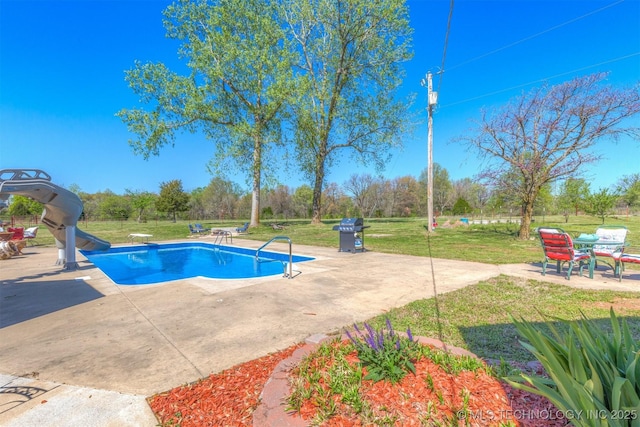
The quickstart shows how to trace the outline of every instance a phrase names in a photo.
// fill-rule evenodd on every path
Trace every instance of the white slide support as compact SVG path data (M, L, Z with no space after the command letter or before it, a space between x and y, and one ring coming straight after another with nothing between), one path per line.
M78 267L75 258L75 247L86 250L107 250L112 245L106 241L80 230L76 226L84 207L82 202L76 194L52 183L51 178L46 172L36 169L5 169L0 171L0 196L14 194L26 196L43 204L45 208L42 214L41 220L48 228L55 238L59 251L58 264L63 264L65 269L74 269Z

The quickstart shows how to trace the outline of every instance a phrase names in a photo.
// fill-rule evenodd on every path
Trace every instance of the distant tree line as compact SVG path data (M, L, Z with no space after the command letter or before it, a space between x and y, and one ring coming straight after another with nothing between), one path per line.
M149 220L247 220L251 214L251 192L242 191L238 184L219 178L213 178L206 187L200 187L188 192L184 190L180 180L162 182L158 193L128 189L120 195L108 190L92 194L84 192L74 185L70 189L80 197L84 205L82 220L115 220L143 222ZM375 177L369 174L354 174L341 185L330 183L324 188L322 209L325 219L348 217L380 218L385 217L427 217L427 175L425 169L418 178L409 175L390 179ZM586 213L599 217L604 222L608 215L625 213L632 214L640 210L640 173L624 176L611 188L592 189L586 180L579 178L569 178L553 189L548 185L542 188L533 210L536 215L563 215L567 222L571 216ZM479 217L504 216L521 217L521 199L508 187L483 185L468 178L451 181L447 170L436 163L434 167L434 209L438 215ZM260 216L265 220L311 219L313 212L313 189L307 185L293 188L282 184L262 189L264 200ZM22 196L13 196L3 215L16 216L39 215L43 208L41 204Z

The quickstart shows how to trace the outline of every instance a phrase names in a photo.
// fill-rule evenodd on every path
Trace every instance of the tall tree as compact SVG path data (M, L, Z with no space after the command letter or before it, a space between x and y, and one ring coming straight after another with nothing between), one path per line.
M115 220L122 220L126 221L131 216L132 210L130 200L126 197L114 193L110 191L107 191L101 201L99 207L100 215L104 218Z
M136 63L135 67L126 73L126 80L142 102L149 105L149 110L139 109L121 110L118 115L139 139L130 141L133 150L147 158L151 155L158 155L161 147L175 142L175 133L180 130L192 132L202 131L206 137L216 143L215 159L211 164L214 171L222 173L230 160L234 160L233 168L246 171L252 183L251 226L259 224L261 178L269 145L281 141L281 115L292 92L292 57L274 2L270 0L179 0L164 11L167 36L183 42L179 52L192 72L186 77L171 71L162 63Z
M411 176L404 176L396 178L389 183L388 188L393 194L389 196L393 202L393 208L392 215L405 216L415 215L418 213L419 203L419 185L417 180Z
M491 195L489 190L486 186L476 182L473 182L469 190L469 201L473 209L477 211L483 209L487 203Z
M283 0L281 4L289 27L290 34L300 53L299 71L300 95L292 109L297 153L302 172L313 182L313 208L312 223L321 223L322 191L326 175L337 160L337 156L346 150L353 156L353 161L366 163L373 161L379 169L383 167L389 148L399 144L409 119L408 102L397 100L396 93L403 75L401 64L412 57L410 50L411 34L405 0Z
M203 190L202 199L203 207L209 216L217 219L236 218L236 213L238 201L240 197L241 191L236 183L217 177L212 179L207 187Z
M176 222L177 218L177 212L183 212L189 210L189 196L183 189L181 180L173 180L171 181L161 183L160 188L161 188L159 196L156 200L155 204L158 211L171 214L173 218L173 222Z
M272 212L276 218L281 217L285 219L291 217L293 210L293 201L291 191L287 185L279 185L268 192L268 203L272 210Z
M567 178L562 185L560 193L557 198L558 206L562 212L565 218L565 222L568 222L569 212L573 210L577 216L580 208L583 206L590 193L589 184L582 178Z
M11 202L8 208L8 214L12 216L40 215L44 208L43 204L25 196L17 195L13 195L11 198Z
M640 173L636 173L624 176L618 181L617 186L617 191L621 196L622 201L626 204L627 207L634 207L640 205Z
M196 219L194 220L209 218L211 217L207 215L207 209L204 204L203 196L204 192L204 187L197 187L190 192L189 197L189 219Z
M606 189L601 189L596 193L591 194L586 198L585 208L586 212L599 217L604 225L605 219L607 215L611 214L614 206L619 197L619 195Z
M442 213L446 208L450 208L453 204L455 199L455 195L453 186L450 180L448 170L437 163L433 163L433 199L435 207ZM421 173L419 179L421 186L421 195L424 201L424 206L426 206L427 200L426 202L428 179L428 170L424 169Z
M322 212L330 218L343 217L347 217L353 209L353 200L345 194L342 188L332 181L324 188L322 201L323 203ZM312 213L313 190L311 190L310 208Z
M623 135L639 138L640 130L636 123L624 120L640 113L640 84L632 88L620 89L603 85L606 74L597 74L575 79L552 87L544 86L521 96L493 114L484 111L475 135L461 138L470 146L477 148L480 154L490 161L484 176L490 180L499 180L507 171L515 171L519 177L513 182L522 210L519 238L528 240L535 201L542 187L555 181L573 176L585 165L596 161L602 157L593 150L594 143L606 138L616 138Z
M297 188L296 188L292 197L293 201L294 208L298 217L307 218L312 215L312 201L313 193L311 187L304 184Z
M342 185L347 192L352 194L354 204L360 215L364 217L372 217L375 211L380 208L383 202L383 191L384 187L381 179L375 178L369 174L358 175L354 174Z
M145 211L154 205L157 196L151 192L136 190L125 189L125 194L129 197L131 208L137 212L137 222L141 223L144 219Z

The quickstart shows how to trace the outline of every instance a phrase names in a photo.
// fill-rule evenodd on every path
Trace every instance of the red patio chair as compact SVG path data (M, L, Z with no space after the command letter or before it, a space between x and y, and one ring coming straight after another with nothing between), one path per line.
M538 228L538 232L543 250L544 256L542 275L546 275L546 268L549 261L557 261L557 272L560 273L563 265L568 263L568 269L566 277L569 281L575 263L579 264L579 275L582 276L582 270L586 264L590 269L592 260L590 253L580 251L575 249L570 235L563 230L558 228Z
M15 240L20 241L24 239L24 227L8 227L7 230L8 232L12 232L14 233L11 239L11 240Z

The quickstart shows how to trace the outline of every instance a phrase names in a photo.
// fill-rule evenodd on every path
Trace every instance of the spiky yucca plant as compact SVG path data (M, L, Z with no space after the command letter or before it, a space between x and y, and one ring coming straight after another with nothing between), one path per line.
M625 320L619 322L612 308L610 314L611 332L607 333L583 314L579 321L560 321L568 326L566 332L561 332L549 321L545 322L548 332L523 319L518 321L511 317L520 335L528 341L520 343L537 358L546 370L549 378L521 374L517 376L504 378L513 386L548 398L575 426L586 427L604 426L617 427L629 426L640 427L640 342L634 339Z

